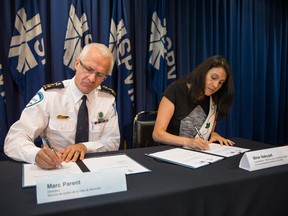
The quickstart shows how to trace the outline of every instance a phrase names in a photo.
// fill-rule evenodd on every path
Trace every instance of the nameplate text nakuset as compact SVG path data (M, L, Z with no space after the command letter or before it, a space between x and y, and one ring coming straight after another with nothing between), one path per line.
M251 171L259 170L261 169L273 167L281 165L288 164L288 146L284 146L280 147L277 147L266 149L255 151L246 152L242 157L239 164L239 167L246 170Z

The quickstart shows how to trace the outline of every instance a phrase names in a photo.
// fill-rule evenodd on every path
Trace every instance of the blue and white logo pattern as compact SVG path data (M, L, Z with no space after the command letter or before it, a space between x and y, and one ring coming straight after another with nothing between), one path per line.
M109 48L113 54L116 65L113 72L112 77L116 78L117 82L117 109L119 116L119 121L121 136L121 142L123 143L124 139L127 143L127 147L130 148L132 145L132 133L134 113L134 85L133 68L133 64L132 49L129 34L129 27L127 21L126 13L123 1L121 0L113 0L113 9L111 22L110 29Z
M24 75L31 69L32 69L38 65L37 59L35 58L39 56L43 58L41 62L44 66L46 62L44 57L45 55L44 48L44 44L43 37L39 40L35 37L42 35L42 31L39 13L35 15L32 19L28 20L25 9L21 8L17 14L15 23L15 27L20 34L13 36L11 41L9 53L9 58L18 57L17 71Z
M132 58L131 49L130 39L128 37L126 28L123 19L120 20L117 26L116 25L113 19L111 21L111 25L109 43L109 48L113 54L115 60L117 64L117 67L121 67L118 69L121 70L121 69L125 71L124 83L126 89L132 103L134 103L133 72Z
M0 64L0 149L2 148L1 145L2 144L4 143L4 139L8 130L7 118L6 109L5 97L4 84L4 80L2 68L2 64Z
M167 18L166 11L165 1L161 0L155 2L155 9L153 10L152 17L149 47L149 53L148 60L149 58L148 67L148 72L149 74L148 79L153 83L153 87L151 89L155 98L156 104L154 104L154 108L156 108L162 97L162 94L165 90L169 84L176 80L176 67L175 58L172 41L170 35L169 27Z
M74 5L73 3L71 4L70 9L68 21L66 34L64 48L64 52L63 61L64 65L68 67L66 71L65 72L66 78L72 78L75 74L74 70L74 66L76 57L78 57L83 47L87 44L91 43L92 39L92 36L89 31L89 27L86 14L83 9L82 1L74 1ZM76 10L75 8L76 5Z
M162 22L161 20L158 16L157 12L153 13L152 21L150 39L149 52L151 52L150 59L149 57L149 62L155 69L159 71L161 66L161 61L164 60L169 69L167 72L167 79L176 79L176 74L175 69L176 71L174 52L172 45L172 42L170 38L167 34L166 18L163 18Z
M33 0L34 1L22 1L24 3L18 11L16 15L15 22L15 27L13 32L13 36L11 40L9 52L9 62L10 70L15 81L24 94L26 104L32 97L41 87L45 82L45 66L46 62L45 55L44 42L41 24L40 14L39 14L37 1Z
M4 101L5 96L4 85L4 79L2 69L2 64L0 64L0 95Z
M26 108L27 108L40 102L44 99L44 97L43 93L39 91L38 93L37 91L37 93L30 101L26 106Z

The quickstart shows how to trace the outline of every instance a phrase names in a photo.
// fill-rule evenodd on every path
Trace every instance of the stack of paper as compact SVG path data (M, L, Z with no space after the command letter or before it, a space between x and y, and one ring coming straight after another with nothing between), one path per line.
M172 163L183 166L191 168L198 168L223 159L225 157L229 157L251 150L249 149L232 146L229 146L213 143L209 145L209 150L197 151L190 148L175 148L150 154L146 154L146 155L154 158Z
M149 154L145 154L148 156L165 161L172 163L190 168L198 168L223 159L223 157L216 156L199 152L187 150L188 149L178 148L175 148L167 150Z

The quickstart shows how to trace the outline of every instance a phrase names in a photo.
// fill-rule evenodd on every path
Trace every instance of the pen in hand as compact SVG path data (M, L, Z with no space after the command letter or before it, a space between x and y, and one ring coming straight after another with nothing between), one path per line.
M198 135L201 139L205 140L205 139L196 126L194 126L194 128L196 131ZM209 145L208 148L209 150ZM206 150L207 150L207 149L206 148Z
M196 126L194 126L194 130L195 129L197 133L200 138L204 139L203 135L202 135Z
M54 152L57 157L58 157L58 156L55 150L50 143L50 142L47 137L44 137L44 139L48 147ZM57 165L58 168L62 167L61 163L58 167Z

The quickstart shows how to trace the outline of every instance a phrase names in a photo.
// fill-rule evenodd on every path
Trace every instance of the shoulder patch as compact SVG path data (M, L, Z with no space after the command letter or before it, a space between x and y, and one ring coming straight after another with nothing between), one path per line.
M100 91L106 92L110 94L111 94L116 97L116 94L114 90L106 86L101 86L101 90Z
M39 92L36 93L36 94L30 101L26 106L26 108L27 108L36 104L40 102L44 99L44 97L43 93L39 91Z
M61 82L56 82L51 84L47 84L43 86L43 88L45 91L51 89L60 88L64 88L64 86L63 82L59 81Z

